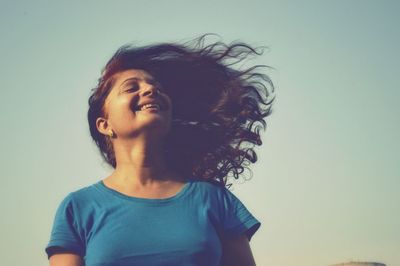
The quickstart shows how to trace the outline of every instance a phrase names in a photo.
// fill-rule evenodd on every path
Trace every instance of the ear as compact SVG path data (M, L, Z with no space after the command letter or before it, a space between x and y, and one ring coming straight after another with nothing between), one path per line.
M111 131L111 127L107 119L102 117L98 117L96 120L96 124L97 130L101 133L105 135L109 135Z

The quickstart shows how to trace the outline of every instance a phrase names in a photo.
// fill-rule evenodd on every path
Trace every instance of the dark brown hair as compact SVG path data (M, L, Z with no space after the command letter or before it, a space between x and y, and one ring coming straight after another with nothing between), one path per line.
M228 174L232 173L237 180L246 166L257 161L254 145L262 145L259 130L261 125L265 132L266 126L265 118L272 113L271 106L275 97L269 99L275 88L271 80L265 73L255 72L262 67L271 68L265 65L258 65L242 70L231 67L252 55L259 55L263 53L242 42L234 42L228 45L218 41L205 46L204 42L207 36L217 34L205 34L184 44L172 43L162 43L138 47L125 45L118 49L103 69L101 76L89 99L88 121L91 135L106 162L115 169L116 165L113 147L109 138L98 131L95 122L99 116L104 116L104 102L115 81L113 75L121 71L132 69L143 69L156 78L173 101L172 124L171 129L165 140L166 158L169 167L189 178L193 177L216 181L220 184L227 185Z

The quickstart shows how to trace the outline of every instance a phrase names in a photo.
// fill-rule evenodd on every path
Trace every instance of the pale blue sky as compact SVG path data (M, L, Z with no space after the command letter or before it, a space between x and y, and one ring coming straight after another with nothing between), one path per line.
M400 179L398 167L400 160L399 91L400 61L399 2L393 1L106 1L10 1L0 0L0 47L1 99L0 112L2 136L0 140L2 169L1 204L3 215L0 221L2 260L3 265L47 265L44 248L48 241L56 207L69 192L91 184L108 175L111 171L102 160L90 138L86 117L88 96L106 62L118 47L129 42L139 45L169 41L186 41L207 32L218 33L225 42L240 40L255 46L269 46L264 55L251 62L271 65L277 70L267 71L276 85L276 101L263 139L264 145L257 148L259 161L253 165L252 179L244 184L235 186L234 192L263 224L250 242L258 265L285 266L322 266L352 260L370 260L383 262L390 266L400 265Z

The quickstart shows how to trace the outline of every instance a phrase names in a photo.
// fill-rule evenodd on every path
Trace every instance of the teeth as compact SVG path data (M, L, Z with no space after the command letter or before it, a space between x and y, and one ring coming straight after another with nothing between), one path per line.
M147 104L143 105L140 109L141 110L148 109L146 108L154 107L158 109L159 111L160 107L158 104Z

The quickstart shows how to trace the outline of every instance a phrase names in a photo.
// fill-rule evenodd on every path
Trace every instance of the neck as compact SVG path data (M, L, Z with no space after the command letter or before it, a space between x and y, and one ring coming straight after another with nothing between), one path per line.
M116 158L116 168L110 177L114 183L126 186L137 187L148 187L165 182L183 180L183 178L169 169L166 164L163 146L158 143L146 144L143 142L131 144L114 142L114 150Z

